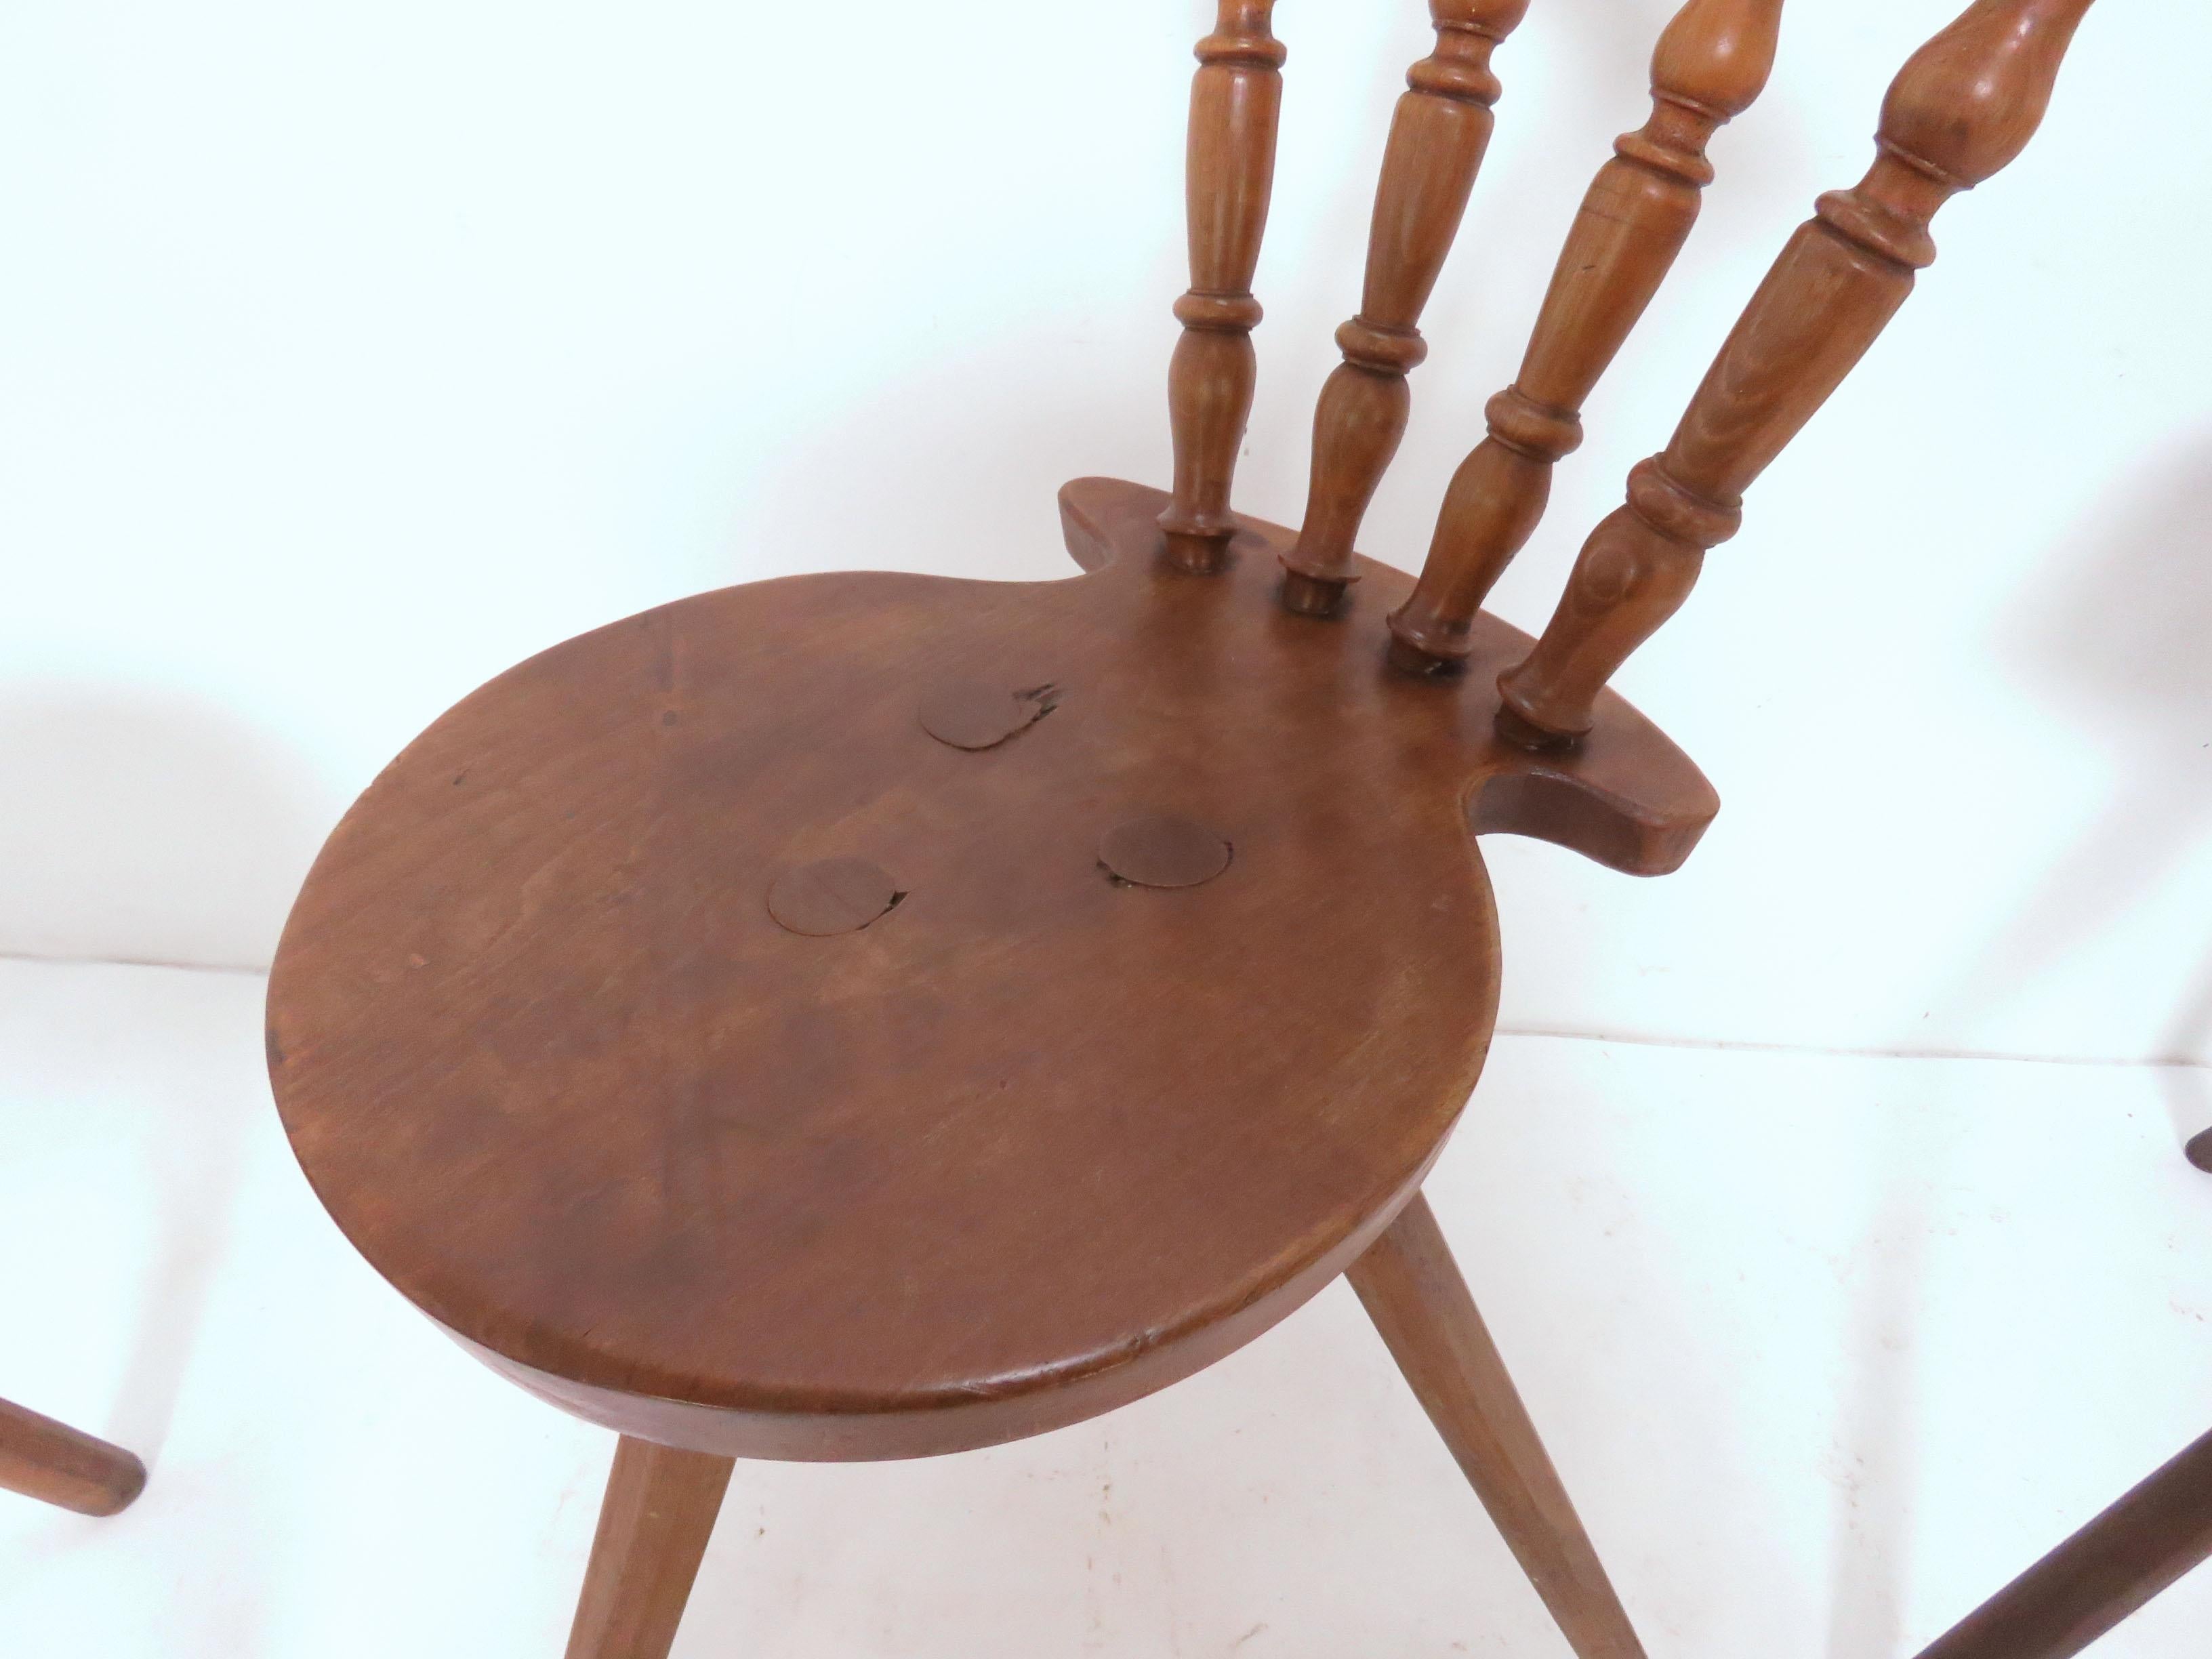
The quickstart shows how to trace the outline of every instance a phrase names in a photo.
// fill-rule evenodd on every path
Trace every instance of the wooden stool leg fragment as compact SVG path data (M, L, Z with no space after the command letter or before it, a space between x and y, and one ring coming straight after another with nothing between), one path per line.
M2208 1433L1924 1651L1920 1659L2071 1659L2212 1555L2212 1435Z
M1424 1196L1418 1194L1382 1236L1347 1272L1348 1278L1406 1377L1579 1659L1644 1659L1644 1651L1493 1344Z
M666 1659L731 1476L733 1459L674 1449L623 1436L617 1449L568 1649L567 1659Z
M128 1506L140 1493L146 1482L146 1469L131 1452L0 1399L0 1487L88 1516L109 1516Z
M2212 1129L2209 1129L2196 1136L2186 1145L2186 1155L2190 1162L2201 1170L2212 1173Z

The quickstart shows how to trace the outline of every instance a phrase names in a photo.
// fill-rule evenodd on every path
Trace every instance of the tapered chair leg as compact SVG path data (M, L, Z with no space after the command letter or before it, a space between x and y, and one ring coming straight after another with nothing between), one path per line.
M2203 1437L1925 1650L1920 1659L2070 1659L2212 1556L2212 1433Z
M129 1505L145 1486L146 1471L141 1461L129 1451L0 1399L0 1487L88 1516L110 1516Z
M733 1459L660 1446L624 1436L618 1445L567 1652L567 1659L666 1659L732 1474Z
M1644 1659L1644 1650L1529 1419L1423 1195L1417 1194L1389 1228L1346 1274L1411 1386L1579 1659Z

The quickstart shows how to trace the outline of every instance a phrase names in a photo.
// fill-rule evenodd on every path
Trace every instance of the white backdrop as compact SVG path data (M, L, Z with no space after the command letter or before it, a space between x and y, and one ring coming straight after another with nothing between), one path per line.
M1212 15L1197 0L1087 8L983 0L927 9L397 0L376 8L258 0L27 0L0 15L0 953L259 965L320 836L386 757L441 708L510 661L580 629L701 588L802 569L866 564L1015 578L1060 573L1054 489L1080 472L1163 479L1188 47ZM2200 104L2212 8L2110 4L2090 14L2041 137L2020 162L1937 221L1942 257L1868 362L1760 485L1687 609L1626 672L1622 687L1706 766L1727 805L1686 872L1640 884L1540 846L1490 843L1507 929L1507 1027L1910 1052L2212 1059L2212 428ZM1796 0L1770 90L1714 147L1720 175L1684 264L1588 410L1589 444L1561 468L1551 517L1495 602L1524 627L1541 623L1579 538L1666 433L1735 313L1815 192L1856 180L1888 76L1961 0ZM1648 49L1674 0L1540 0L1497 61L1507 88L1486 172L1428 319L1412 429L1362 541L1378 557L1418 561L1444 482L1513 369L1562 234L1613 133L1641 122ZM1291 50L1275 215L1260 276L1261 381L1238 505L1292 523L1302 513L1310 411L1356 289L1388 105L1428 37L1421 6L1291 0L1278 20Z

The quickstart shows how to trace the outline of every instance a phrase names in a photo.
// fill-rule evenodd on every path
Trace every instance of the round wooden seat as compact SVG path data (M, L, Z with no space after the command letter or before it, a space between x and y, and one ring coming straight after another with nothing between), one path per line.
M1468 801L1498 753L1484 699L1442 696L1379 664L1380 605L1336 624L1285 614L1261 530L1225 581L1109 553L1163 498L1129 485L1070 495L1073 543L1103 569L1060 583L990 585L883 574L796 578L699 596L569 641L498 678L442 717L376 780L329 841L286 927L269 996L271 1078L293 1145L323 1202L368 1261L424 1311L506 1371L595 1421L694 1449L787 1457L880 1457L976 1446L1080 1419L1184 1376L1255 1334L1341 1271L1415 1189L1477 1079L1498 994L1496 921ZM1158 821L1220 854L1189 883L1158 881L1139 853ZM1683 824L1692 837L1711 805L1685 761ZM1620 705L1633 740L1673 750Z

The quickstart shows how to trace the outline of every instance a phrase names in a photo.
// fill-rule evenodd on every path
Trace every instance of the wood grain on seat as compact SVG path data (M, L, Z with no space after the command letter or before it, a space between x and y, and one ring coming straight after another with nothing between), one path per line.
M429 1315L526 1383L612 1427L704 1451L872 1458L980 1444L1088 1415L1176 1379L1255 1334L1346 1267L1416 1188L1476 1081L1498 992L1496 917L1469 823L1582 840L1631 867L1678 862L1716 805L1693 767L1616 698L1611 731L1561 763L1497 742L1486 676L1447 696L1382 665L1383 620L1409 579L1375 565L1350 617L1316 623L1272 603L1285 530L1239 520L1227 580L1191 577L1156 556L1160 492L1090 480L1065 493L1070 541L1096 573L1064 581L995 585L884 574L808 576L702 595L572 640L498 678L441 719L374 783L330 840L284 932L269 996L271 1078L295 1148L324 1203L371 1262ZM1101 836L1147 812L1203 823L1234 849L1218 878L1173 890L1129 884L1100 866ZM817 937L777 925L768 896L791 872L835 859L877 866L900 896L866 927ZM981 751L934 740L917 712L944 683L1058 687L1050 714ZM1499 624L1491 647L1502 662L1527 642Z

